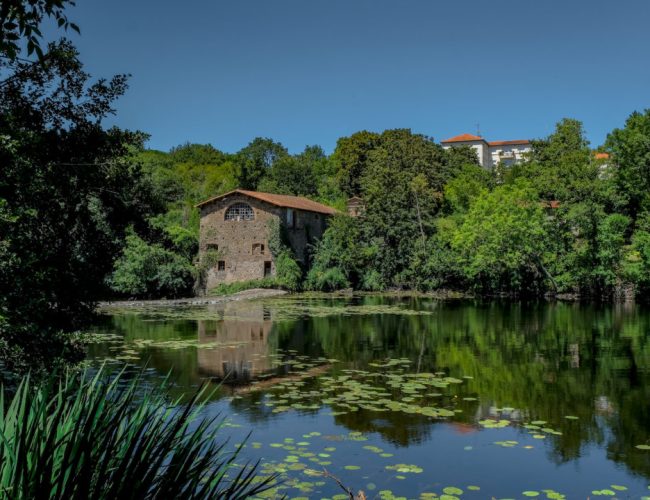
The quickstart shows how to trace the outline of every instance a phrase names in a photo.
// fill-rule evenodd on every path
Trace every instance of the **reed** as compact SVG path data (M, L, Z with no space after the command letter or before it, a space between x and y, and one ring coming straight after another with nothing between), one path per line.
M276 477L259 477L257 463L236 464L237 452L225 449L229 441L218 436L223 419L202 417L202 391L197 391L188 403L170 403L165 396L164 385L143 389L143 379L138 376L127 382L124 372L109 378L103 369L95 374L68 374L61 378L53 377L45 384L33 384L28 376L23 380L9 403L5 406L5 391L0 392L0 494L2 498L97 499L244 498L260 494L272 487Z

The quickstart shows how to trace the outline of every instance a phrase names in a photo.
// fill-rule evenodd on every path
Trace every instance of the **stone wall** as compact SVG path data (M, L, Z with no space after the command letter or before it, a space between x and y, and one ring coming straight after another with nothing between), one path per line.
M276 272L274 258L269 248L269 222L277 218L284 225L290 245L297 259L305 264L308 245L321 237L326 227L326 216L318 213L297 210L293 210L293 223L288 224L292 216L288 209L276 206L242 194L236 193L217 200L201 207L199 258L205 262L207 250L214 250L218 256L207 271L205 286L206 290L210 290L219 284L260 279L264 277L265 265L270 267L270 275L274 276ZM225 220L225 212L232 204L241 202L250 205L254 212L254 220ZM220 261L224 269L219 268Z

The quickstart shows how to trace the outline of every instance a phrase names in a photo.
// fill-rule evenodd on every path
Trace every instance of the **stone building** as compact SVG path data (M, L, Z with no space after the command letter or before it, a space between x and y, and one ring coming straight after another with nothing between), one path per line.
M274 220L283 226L285 234L297 260L306 265L308 254L308 246L320 238L326 229L328 217L338 212L333 208L302 197L272 194L238 189L210 199L196 205L200 208L200 237L199 258L204 262L208 261L209 268L204 282L205 289L209 290L219 284L259 279L276 275L275 260L269 248L269 236Z
M440 142L445 150L451 147L468 146L476 151L480 165L488 170L499 164L510 165L520 161L524 158L527 153L531 151L531 143L527 140L487 141L481 136L469 134L463 134Z
M347 200L347 203L346 203L348 215L352 217L360 217L364 215L366 207L364 201L359 196L355 196Z

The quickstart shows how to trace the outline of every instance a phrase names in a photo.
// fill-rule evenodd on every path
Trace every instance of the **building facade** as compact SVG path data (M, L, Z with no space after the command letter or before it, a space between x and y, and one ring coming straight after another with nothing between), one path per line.
M440 142L445 149L462 146L468 146L476 151L479 163L484 168L491 169L500 164L507 165L511 165L524 159L526 154L531 151L531 145L529 140L522 140L495 141L489 142L479 136L470 134L463 134Z
M364 215L365 211L365 204L361 197L355 196L347 200L346 206L348 215L352 217L360 217Z
M268 246L272 228L278 224L283 226L288 243L298 261L307 264L309 245L320 239L326 228L328 217L336 213L335 209L305 198L241 190L239 189L197 204L200 209L200 234L199 257L207 266L203 285L206 291L218 285L275 276L275 257Z

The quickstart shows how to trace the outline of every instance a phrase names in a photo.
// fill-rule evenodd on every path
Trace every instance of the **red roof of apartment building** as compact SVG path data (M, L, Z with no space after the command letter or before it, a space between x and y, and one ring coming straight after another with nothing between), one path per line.
M507 140L505 141L494 141L488 142L489 147L490 146L496 146L515 145L526 145L530 144L530 140Z
M486 141L481 137L476 135L468 134L462 134L460 135L459 135L443 141L440 142L442 143L463 142L480 141Z
M287 195L283 195L237 189L227 193L214 197L199 203L195 206L199 207L234 194L240 194L266 202L276 206L332 215L338 213L336 209L320 203L301 197Z
M527 140L517 140L495 141L490 142L486 141L483 137L475 135L469 134L462 134L446 140L441 141L441 143L471 142L481 141L485 142L490 146L522 145L527 145L531 142Z
M595 159L609 159L610 157L609 153L605 153L601 152L599 153L595 153Z

